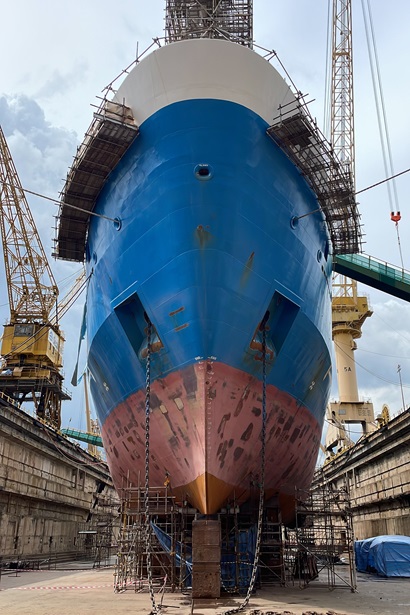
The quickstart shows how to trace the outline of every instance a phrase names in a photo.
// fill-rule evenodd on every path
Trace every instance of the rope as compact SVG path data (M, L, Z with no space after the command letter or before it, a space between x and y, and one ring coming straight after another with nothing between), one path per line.
M261 439L262 443L261 452L261 470L260 493L258 516L257 535L255 550L254 560L252 569L251 578L246 595L243 602L239 606L224 612L223 615L233 615L242 611L246 608L248 604L253 591L257 575L259 562L263 523L264 501L265 478L266 432L267 413L266 412L266 321L266 317L262 323L262 351L263 355L262 360L263 367L262 374L262 416Z
M396 229L397 237L399 252L402 268L403 270L404 268L404 263L401 245L398 222L395 223Z
M152 608L151 615L155 615L159 613L159 607L156 605L153 586L151 559L151 530L149 510L149 467L150 441L150 388L151 376L150 372L151 368L151 342L152 324L148 319L147 332L147 352L146 375L145 417L145 491L144 496L145 502L145 532L146 554L146 560L148 583L149 590Z
M392 176L392 185L387 184L388 196L390 206L391 214L395 212L399 214L400 210L394 170L389 131L388 126L379 63L374 30L371 8L369 0L362 0L362 8L368 51L377 115L380 139L382 148L384 166L386 176ZM398 246L402 267L404 268L402 251L399 232L398 221L396 221L396 229Z
M379 63L375 36L371 8L369 0L366 0L367 10L367 18L366 13L365 1L362 0L362 8L371 73L378 120L379 132L382 147L383 157L386 175L394 175L394 170L385 104ZM388 192L391 211L393 211L393 200L395 201L396 211L400 210L398 202L397 188L394 180L392 183L392 194L390 188L388 184Z
M373 184L367 187L355 192L355 196L369 190L382 184L392 180L400 176L409 172L410 172L410 168L408 168L404 170L384 179Z
M92 216L101 218L116 223L119 221L109 217L77 206L75 205L60 201L51 197L49 197L40 193L21 187L21 190L25 193L27 193L49 201L61 207L63 205L71 208L85 213ZM13 185L3 181L3 185L13 188Z

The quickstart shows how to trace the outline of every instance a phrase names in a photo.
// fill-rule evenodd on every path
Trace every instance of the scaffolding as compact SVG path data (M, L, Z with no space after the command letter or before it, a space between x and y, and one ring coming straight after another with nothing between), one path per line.
M240 512L239 507L233 504L223 509L219 515L221 527L221 588L225 593L234 594L246 594L250 581L253 563L252 548L255 538L256 540L255 511L248 513Z
M308 112L304 103L297 99L295 103L281 107L279 116L274 119L272 125L267 129L267 133L299 169L317 198L321 210L325 217L333 247L334 254L353 254L361 251L361 235L360 216L357 207L351 175L337 158L332 148L323 135ZM296 225L299 218L294 218L292 222Z
M116 555L118 547L118 538L120 525L119 506L119 502L116 497L114 498L101 493L95 493L93 505L88 515L87 521L80 523L78 527L78 536L76 541L77 555L77 559L83 559L92 560L94 568L106 567L112 565L114 556Z
M256 518L253 510L242 512L235 503L221 511L211 523L217 523L220 528L220 564L212 557L208 562L209 551L208 538L203 549L197 544L197 560L193 563L193 527L200 516L197 510L186 504L178 506L167 487L157 488L149 489L149 517L151 521L151 563L153 584L156 589L188 591L192 588L193 572L201 577L202 562L206 562L206 580L196 579L197 589L203 586L208 589L209 573L213 572L219 578L222 591L233 594L243 594L247 592L252 570L256 532ZM118 542L118 550L114 578L114 588L117 593L128 590L141 591L147 590L148 582L146 560L145 507L144 492L143 488L126 488L121 491L121 527ZM276 510L274 517L268 513L264 522L261 555L261 572L259 584L283 583L283 559L282 524L277 522L278 514ZM216 588L216 577L213 584Z
M55 257L65 260L84 262L85 246L90 217L93 212L97 198L108 177L139 133L139 128L136 124L131 109L123 104L109 101L104 97L88 129L83 142L78 149L72 165L68 172L65 184L61 194L61 204L59 210L57 236L55 240ZM116 228L120 228L120 220L114 221Z
M349 493L345 487L336 489L329 485L319 485L310 492L297 491L295 497L295 524L291 529L283 524L278 503L273 500L265 505L257 587L277 585L286 586L298 584L302 589L318 579L321 587L347 587L355 592L356 586L352 514ZM152 583L156 591L174 590L189 591L192 586L193 575L201 574L203 557L209 555L209 546L192 565L193 542L192 531L199 512L187 505L177 506L169 487L149 488L149 512L152 550L151 555ZM256 533L256 518L250 502L241 508L233 502L222 510L211 523L219 524L221 564L207 565L207 574L214 572L220 579L221 591L230 594L244 594L248 589L253 562ZM114 577L114 590L119 593L128 590L140 592L148 589L145 511L145 494L143 488L129 488L121 490L121 527L118 540L118 549ZM196 586L201 588L201 578Z
M140 487L126 487L120 492L121 504L121 526L118 541L118 550L114 576L114 591L121 592L132 589L136 592L143 591L147 586L147 547L145 508L145 491ZM180 581L177 576L176 557L178 528L176 522L176 512L175 499L170 492L167 486L149 488L148 500L151 535L151 565L153 585L158 589L170 587L173 591ZM164 541L159 540L158 536L164 536ZM169 543L165 544L166 539Z
M260 585L263 586L277 584L286 585L285 556L285 538L286 530L282 522L280 508L278 502L265 508L265 516L262 531L262 536L259 567L260 567Z
M111 565L113 556L115 555L118 547L118 527L117 520L110 515L101 515L96 522L96 527L97 531L96 536L96 549L94 561L94 568L106 567Z
M311 492L296 491L295 527L287 531L284 559L284 571L287 584L297 582L302 589L317 579L321 581L321 585L333 589L337 587L349 587L353 593L356 589L356 578L354 560L354 544L353 521L349 493L346 486L337 489L328 484L317 485Z
M253 40L253 0L167 0L166 4L165 35L166 44L182 40L196 38L217 38L232 41L252 48Z

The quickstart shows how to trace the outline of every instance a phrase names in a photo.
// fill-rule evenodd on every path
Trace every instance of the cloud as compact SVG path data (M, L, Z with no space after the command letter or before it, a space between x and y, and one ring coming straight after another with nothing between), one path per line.
M44 112L36 100L25 95L0 96L0 122L14 158L19 161L22 169L21 174L28 179L34 175L46 175L40 172L40 167L49 166L51 161L55 170L60 162L66 166L68 157L74 153L78 142L77 136L75 132L61 127L57 127L46 121ZM27 146L31 151L29 163L24 163L28 153L23 150ZM47 173L49 184L53 174ZM58 181L62 180L60 175Z
M0 97L0 118L22 183L26 187L51 196L57 196L78 144L91 120L92 113L89 104L105 85L133 60L138 40L140 52L150 45L153 36L162 36L164 0L148 3L143 0L135 0L113 12L108 0L73 1L67 8L62 29L60 13L51 9L40 11L32 0L19 0L19 3L5 3L3 14L5 23L19 23L19 37L13 28L6 28L0 41L0 48L7 60L2 68L2 90L9 93L21 91L26 94ZM299 89L313 98L312 111L321 123L326 55L326 7L320 2L278 0L274 2L262 0L254 4L255 41L267 48L274 48ZM401 364L404 385L410 384L409 339L410 306L368 289L358 293L370 294L375 314L364 325L356 354L359 395L372 398L377 413L386 401L395 412L402 405L396 365ZM409 129L407 85L408 46L404 45L410 16L410 3L398 0L393 9L386 12L385 3L375 2L374 11L376 33L379 41L380 60L396 170L408 169L406 133ZM361 189L384 178L369 70L363 68L367 55L359 6L354 16L355 56L355 114L357 175L357 188ZM366 235L365 251L390 262L399 262L395 227L390 221L386 188L383 186L360 195L362 218ZM53 215L58 212L55 205L29 195L28 199L44 244L51 245ZM71 346L77 344L82 309L76 306L67 316L63 324L67 334L65 361L68 382L71 377L74 360ZM398 179L398 188L403 197L401 235L405 266L410 262L410 227L405 204L410 185L410 174ZM58 280L69 276L76 267L59 261L51 263ZM76 128L77 133L61 126Z
M65 177L70 166L79 142L75 132L55 125L46 120L45 114L41 106L32 98L25 95L0 96L0 121L21 183L24 188L37 193L57 199ZM28 194L26 196L44 246L51 247L51 229L53 216L57 214L57 206L50 201ZM55 268L61 271L70 264L58 261Z
M71 91L75 85L76 89L81 83L85 81L89 69L88 64L84 61L76 63L71 70L64 73L57 69L55 69L51 75L38 91L37 91L35 95L37 99L41 100L54 98L57 95L63 95Z
M78 143L77 135L72 131L59 127L54 126L46 120L44 111L34 99L24 95L2 96L0 100L0 121L21 182L24 188L55 198L63 185L62 181L70 164ZM57 206L27 194L32 209L38 214L38 221L40 228L47 228L47 239L46 244L50 244L51 234L50 229L52 216L56 213Z
M44 112L36 102L28 97L23 95L19 95L14 97L1 96L0 101L0 118L6 138L10 136L17 130L23 133L31 132L35 126L44 126L45 122Z
M77 148L78 140L75 132L55 126L46 119L43 109L34 99L24 95L0 96L0 121L21 183L24 188L58 199L58 194L62 187L63 181ZM73 282L80 269L79 265L60 261L53 261L51 256L53 235L52 224L57 211L57 206L49 201L26 193L26 197L49 262L60 289L60 297L64 296ZM69 381L75 361L75 349L78 338L82 315L81 301L71 309L62 322L67 341L64 361ZM63 417L72 414L75 421L80 420L79 413L81 406L81 393L75 395L76 402L63 404ZM0 318L3 323L8 319L9 311L8 303L1 301L0 310ZM0 284L5 290L4 266L0 265Z

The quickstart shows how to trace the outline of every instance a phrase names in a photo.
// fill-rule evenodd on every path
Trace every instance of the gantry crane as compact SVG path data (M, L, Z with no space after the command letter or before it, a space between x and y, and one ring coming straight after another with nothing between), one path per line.
M356 339L360 338L363 322L372 315L366 297L357 296L357 281L336 274L333 280L332 319L332 334L335 350L338 385L340 401L329 404L327 411L329 426L326 438L326 447L329 451L336 446L343 447L348 439L343 428L346 423L360 423L364 434L374 428L374 412L372 403L359 400L354 353L356 346ZM333 0L332 58L330 141L355 194L354 102L353 97L352 17L351 0Z
M61 401L71 397L63 387L63 377L61 373L64 338L59 326L58 315L50 316L57 305L58 289L40 239L3 132L0 126L0 221L10 313L10 322L5 325L1 348L2 364L0 375L0 390L18 402L33 402L38 417L59 429L61 422Z

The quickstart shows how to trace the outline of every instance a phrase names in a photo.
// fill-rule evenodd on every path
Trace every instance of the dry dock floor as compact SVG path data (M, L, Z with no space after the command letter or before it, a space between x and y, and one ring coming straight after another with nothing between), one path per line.
M133 614L150 614L151 606L148 593L136 593L131 590L119 594L113 592L113 568L88 570L10 571L0 577L0 613L7 615L94 615L99 612L112 615ZM384 579L372 575L358 574L358 591L354 593L347 587L338 587L330 591L325 583L316 581L304 590L297 587L271 587L260 590L251 598L248 608L243 612L249 615L366 615L410 615L410 578ZM229 597L218 600L195 600L192 608L190 595L165 592L161 614L172 615L220 615L239 604L241 599Z

